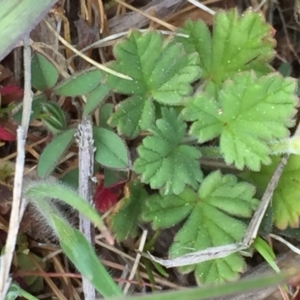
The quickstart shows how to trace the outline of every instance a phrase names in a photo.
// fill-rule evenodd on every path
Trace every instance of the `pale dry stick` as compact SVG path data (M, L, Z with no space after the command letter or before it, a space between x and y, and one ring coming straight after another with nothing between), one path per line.
M253 8L253 11L259 11L266 3L267 2L270 0L262 0L257 6Z
M55 294L58 299L63 300L68 300L61 291L56 285L51 278L47 276L43 276L43 277L47 284L52 290L54 294ZM35 259L33 255L30 252L29 256L32 262L36 268L41 274L45 274L46 273L40 265Z
M203 4L195 0L186 0L189 2L202 10L212 15L214 15L217 13Z
M100 33L102 34L104 30L105 21L103 16L105 15L105 11L104 6L102 0L96 0L97 5L98 7L99 13L101 17L100 18Z
M113 246L108 245L100 240L99 241L99 237L102 235L97 235L95 238L95 243L109 250L114 253L115 253L120 256L124 257L124 258L129 260L134 261L134 258L127 254L119 250Z
M56 250L50 253L44 257L43 256L42 262L45 262L51 259L56 256L61 254L63 252L62 249L57 249L59 250Z
M138 250L139 251L136 256L133 267L132 268L129 276L128 281L125 286L123 291L124 295L126 295L131 285L130 281L134 280L133 279L139 264L141 258L141 254L140 254L143 250L145 245L148 232L147 230L144 230L141 237L140 244Z
M11 266L18 233L20 223L25 210L26 204L22 197L22 192L23 176L25 160L25 144L30 120L32 100L31 81L31 59L30 40L28 35L24 40L24 77L25 75L24 84L24 88L23 109L21 126L18 127L17 132L17 154L15 170L13 194L13 199L8 232L4 254L1 258L0 263L0 300L4 300L5 297L10 285L11 281L9 274Z
M287 241L281 237L277 235L273 234L269 234L270 237L277 240L278 241L286 245L290 250L299 255L300 255L300 249L296 247L292 244Z
M106 72L116 76L123 79L132 80L132 78L128 76L115 71L110 69L105 66L98 63L82 53L75 48L70 44L55 31L50 24L46 21L44 21L47 26L50 30L59 40L62 44L70 49L79 56L94 66Z
M131 5L124 2L125 1L118 0L116 0L114 1L125 7L151 20L152 20L157 23L167 28L172 31L175 31L176 29L176 27L167 23L156 17L152 16L149 14L143 11L138 9Z
M152 260L168 268L184 266L194 264L200 263L202 262L225 257L233 253L238 252L244 250L248 247L238 243L233 244L225 245L224 246L212 247L199 251L190 253L177 257L173 259L163 259L156 257L152 255L148 252L148 254Z
M70 292L72 292L72 298L75 300L80 300L79 294L78 293L75 288L73 284L71 284L71 278L67 276L64 274L69 272L66 272L60 260L55 256L54 258L53 256L53 261L55 268L56 272L60 274L57 275L61 274L61 278L69 288Z
M288 160L289 154L284 154L281 159L275 171L272 176L262 197L260 203L251 220L243 239L242 244L249 247L253 242L256 237L262 220L269 205L282 173L285 166Z
M181 16L182 14L187 13L192 10L194 10L194 6L196 5L191 4L193 5L185 7L178 11L172 14L168 20L168 21L173 20ZM203 5L211 4L223 1L221 0L210 0L202 2L202 6Z
M79 173L79 185L78 192L81 197L91 204L93 204L93 197L92 193L93 189L92 175L93 177L94 155L94 144L92 128L92 123L90 119L84 118L78 126L77 140L79 151L78 155ZM80 230L91 245L95 244L94 243L94 235L92 229L91 223L85 216L80 213L79 216L79 228ZM91 300L96 300L96 291L92 284L84 277L82 277L82 287L84 295L84 299Z

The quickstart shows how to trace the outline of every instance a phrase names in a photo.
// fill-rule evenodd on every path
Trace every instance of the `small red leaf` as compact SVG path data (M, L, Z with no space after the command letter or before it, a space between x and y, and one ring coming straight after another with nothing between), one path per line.
M118 202L121 189L125 183L124 181L118 183L111 186L106 187L105 188L103 183L100 183L97 188L94 198L94 201L95 207L99 212L104 213L107 211Z
M0 126L0 140L5 141L15 141L16 139L16 135L12 133L5 129L3 128L5 127Z
M17 86L15 85L7 85L9 86L0 87L1 102L4 104L8 104L12 102L20 100L23 96L23 90Z

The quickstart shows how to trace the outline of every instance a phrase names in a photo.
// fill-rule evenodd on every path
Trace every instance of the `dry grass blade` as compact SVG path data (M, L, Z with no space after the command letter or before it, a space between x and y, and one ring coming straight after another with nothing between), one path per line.
M117 16L109 20L108 24L110 29L111 33L117 33L128 30L131 28L140 28L147 25L152 21L161 25L173 31L175 27L163 21L162 19L169 15L183 5L185 1L179 0L152 0L151 2L141 9L137 9L132 6L127 4L123 1L118 1L117 2L122 5L134 11L135 12L127 13L121 16ZM151 11L155 11L156 17L151 16Z
M211 15L215 15L215 11L214 11L203 4L197 1L193 0L189 0L187 1L194 5L203 10L206 12L210 13Z
M129 80L131 80L133 79L125 75L114 71L96 62L90 58L79 51L71 45L65 40L53 29L49 23L45 21L46 24L52 33L58 38L60 42L79 56L91 64L104 71L111 74L115 75L115 76Z

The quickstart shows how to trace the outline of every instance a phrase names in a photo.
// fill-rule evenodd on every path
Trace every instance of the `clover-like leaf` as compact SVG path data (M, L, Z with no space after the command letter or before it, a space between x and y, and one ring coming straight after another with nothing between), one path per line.
M273 37L274 31L270 25L266 23L262 14L249 10L240 15L235 8L227 12L221 10L215 15L213 30L212 36L206 24L202 21L193 22L188 20L181 32L188 35L188 39L180 36L175 39L182 43L188 53L192 53L197 52L199 56L199 65L203 71L202 77L211 80L216 83L221 83L226 79L238 72L248 70L254 70L260 73L270 72L270 68L269 63L274 55L274 51L275 41Z
M50 175L50 174L55 168L63 156L71 145L74 139L74 135L76 131L75 129L69 129L54 137L52 141L46 146L40 156L37 168L37 173L40 178L45 178Z
M44 56L39 53L35 53L33 57L32 58L31 65L32 79L31 77L32 86L37 89L41 91L43 91L52 88L56 83L58 79L59 75L59 74L55 66Z
M109 223L111 226L112 230L115 234L116 239L120 241L125 239L129 236L134 237L137 235L138 226L138 222L140 218L145 202L148 197L148 195L146 191L141 184L137 182L131 183L127 192L125 196L117 205L113 212L109 217Z
M102 74L100 70L91 68L93 69L85 70L81 73L77 73L71 77L58 84L53 90L54 94L62 96L68 96L72 97L86 94L91 92L92 91L99 85L103 75Z
M299 203L300 195L300 191L299 187L300 183L300 157L297 155L291 155L288 160L288 162L284 169L277 186L273 194L271 205L273 221L273 224L278 228L282 230L286 229L289 226L293 228L299 228L300 208ZM272 164L268 166L263 166L259 173L247 171L243 172L241 176L255 184L258 190L259 196L262 195L278 164L280 159L279 157L274 156L272 159Z
M258 78L253 72L237 73L231 80L227 80L224 84L221 91L217 92L217 97L207 88L205 92L197 95L189 102L183 112L185 119L189 121L194 121L190 129L191 134L197 136L200 142L204 142L212 139L220 135L220 150L227 164L234 163L237 168L242 169L246 166L255 171L259 170L262 163L267 164L271 164L270 151L268 144L273 140L285 138L289 135L288 127L292 127L294 123L293 119L297 102L295 94L295 81L290 78L284 78L278 74L272 74Z
M248 183L244 182L238 182L236 177L232 175L222 175L219 171L215 171L206 177L200 187L198 194L187 188L178 196L151 196L146 203L146 208L143 215L145 219L152 222L155 227L170 227L188 216L186 222L174 238L174 241L169 250L169 255L173 258L193 252L203 250L208 248L230 244L240 241L245 233L246 228L246 224L236 217L249 218L258 204L258 200L253 197L255 193L255 187ZM213 283L226 280L235 279L243 269L245 263L240 254L236 253L224 258L209 261L184 267L180 267L180 271L184 273L195 271L195 278L199 284L206 283Z
M121 169L119 170L126 169L131 165L130 154L126 144L117 134L110 130L103 128L98 127L94 127L93 130L95 142L96 149L95 156L95 160L102 165L110 168Z
M138 157L134 164L134 171L141 175L142 182L149 183L152 189L162 189L162 192L166 194L173 193L179 195L183 190L187 184L197 189L198 184L202 179L202 174L198 161L201 156L200 150L192 146L184 145L182 141L186 131L186 125L176 113L174 109L162 109L162 110L162 119L158 119L155 126L149 131L153 134L143 139L143 143L137 149Z
M132 81L121 79L111 75L107 75L106 85L116 92L131 95L130 97L119 104L114 115L110 118L110 125L116 126L119 132L133 138L142 130L148 130L154 121L154 110L153 101L169 105L180 105L183 101L183 97L191 94L192 90L191 83L197 79L200 74L200 70L197 64L197 53L186 54L181 45L176 43L170 39L164 41L160 33L153 31L145 33L140 33L136 31L132 31L126 40L117 44L114 49L114 54L117 60L110 63L109 68L127 75L131 77Z

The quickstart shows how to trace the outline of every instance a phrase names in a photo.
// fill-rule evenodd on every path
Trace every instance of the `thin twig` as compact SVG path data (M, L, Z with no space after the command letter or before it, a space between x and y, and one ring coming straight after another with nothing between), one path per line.
M272 176L272 177L264 193L259 206L255 212L251 220L243 239L242 244L249 246L250 246L256 237L262 220L268 207L273 195L274 191L276 188L284 168L287 163L289 155L290 154L285 154L281 159L281 160Z
M124 291L124 295L126 295L131 285L131 282L133 279L139 264L141 258L141 254L140 254L143 250L145 245L148 232L147 230L144 230L141 238L139 247L138 251L140 251L137 253L135 261L129 276L127 284L126 284L123 293Z
M212 15L214 15L217 13L208 7L204 5L204 4L194 0L188 0L188 2L189 2L202 10Z
M298 255L300 255L300 250L292 244L283 238L277 235L273 234L269 234L270 237L277 240L282 243L286 245L289 249Z
M111 74L124 79L131 80L132 80L132 78L128 76L110 69L107 67L98 63L87 56L80 51L75 48L59 35L51 26L47 21L44 21L47 26L52 33L57 37L62 44L71 50L79 56L91 64L104 71Z
M80 50L81 52L82 53L92 49L102 48L113 45L114 44L129 33L128 31L124 31L122 32L113 34L95 42ZM160 32L163 35L173 36L177 36L187 38L189 37L189 35L177 32L162 30L156 30L156 32ZM134 29L142 33L143 33L148 31L152 29ZM76 57L79 55L75 54L68 59L69 63Z
M146 12L142 10L138 9L131 5L121 0L116 0L114 1L121 5L149 19L154 21L162 26L166 27L167 28L172 31L175 31L176 29L176 27L154 16L153 16Z
M25 150L26 138L30 120L32 102L31 79L31 56L30 41L29 36L24 39L24 92L23 105L22 122L17 131L17 154L15 172L14 180L13 199L11 211L10 220L4 255L1 257L0 266L1 264L0 275L0 300L4 299L10 285L11 281L9 274L11 266L18 233L19 227L26 205L22 198L22 192L23 178L25 159Z
M92 178L93 174L94 158L94 144L92 128L92 123L90 119L84 118L79 125L77 134L79 150L79 195L88 202L92 204L93 200L93 185ZM94 236L91 224L89 220L81 214L79 216L79 228L91 245L95 244L94 243ZM87 279L83 277L82 280L82 286L84 295L84 299L92 300L96 300L96 293L95 289L91 283Z
M137 8L131 6L127 8L132 12L127 12L122 15L118 14L114 17L108 20L108 25L111 33L116 33L129 30L132 28L141 28L147 26L151 23L164 26L166 28L170 28L170 24L163 21L166 17L170 15L180 7L183 6L186 0L152 0L148 1L146 5L137 9ZM121 8L125 9L124 4L124 0ZM145 13L147 15L142 15L141 11ZM152 16L155 15L155 17Z

